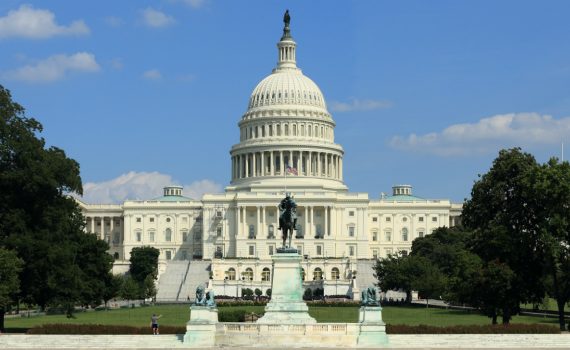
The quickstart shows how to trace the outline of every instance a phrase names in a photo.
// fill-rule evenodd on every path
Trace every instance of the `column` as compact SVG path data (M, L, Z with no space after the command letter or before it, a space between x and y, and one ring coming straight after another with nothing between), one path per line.
M328 227L328 206L324 206L324 224L323 237L328 235L329 232Z
M260 206L257 206L257 215L256 220L257 218L255 234L257 238L257 236L261 233L260 227L261 229L261 217L260 212L261 214Z
M280 151L280 175L284 175L284 164L283 155L283 151Z
M340 176L340 180L343 180L343 160L341 156L339 164Z
M321 161L320 152L318 152L317 155L317 176L320 177L321 177L322 172L321 165Z
M252 155L253 160L252 161L252 168L253 166L252 173L252 177L256 177L257 175L257 160L256 162L257 157L257 153L256 152L252 153Z
M312 176L312 153L314 153L309 151L308 154L309 155L307 164L307 168L308 176Z
M234 215L235 219L235 225L234 223L235 233L235 237L238 238L240 233L240 210L239 206L236 205L234 209L235 213Z
M100 239L103 240L104 240L105 231L104 228L104 217L100 217Z
M289 155L288 164L289 166L294 167L293 158L293 151L289 151Z
M110 217L110 231L109 235L110 237L110 241L113 242L114 240L114 236L113 232L114 226L114 218L112 217Z
M94 217L91 217L91 231L90 233L94 234L95 232L95 226Z
M245 176L243 177L249 177L249 153L246 153L245 156Z
M298 170L300 175L302 175L304 170L303 163L303 151L299 151L299 157L298 161L299 165L299 170Z
M270 153L270 175L273 176L275 175L275 168L274 153L272 150Z
M309 236L308 235L309 232L308 227L309 207L310 206L305 206L304 215L305 216L304 220L303 235L306 237L311 237Z
M314 237L314 231L316 227L314 219L314 207L311 206L310 208L311 216L311 237Z
M328 154L325 153L324 156L324 165L325 173L325 177L328 177L329 175L329 167L328 158Z
M260 176L265 176L265 152L261 152L261 157L260 162L261 160L261 167Z

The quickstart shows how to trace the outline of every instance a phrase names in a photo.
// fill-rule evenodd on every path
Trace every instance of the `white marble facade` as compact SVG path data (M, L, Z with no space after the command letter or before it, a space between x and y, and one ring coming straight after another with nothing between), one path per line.
M230 149L230 166L231 182L222 193L205 195L201 200L183 197L182 188L175 186L166 187L162 197L141 201L127 201L119 205L95 205L80 203L87 221L86 230L109 242L111 254L115 255L117 272L126 268L132 247L151 245L159 249L161 265L171 260L200 259L214 259L212 270L214 281L247 281L251 269L255 279L263 287L262 267L281 244L277 206L286 191L292 193L298 205L298 225L303 238L294 240L294 246L315 264L307 273L313 274L318 264L326 277L332 274L333 265L338 264L340 280L348 280L351 269L348 265L359 259L371 259L410 250L413 239L429 234L438 227L457 225L462 206L446 200L431 200L415 197L409 184L393 186L392 194L370 198L367 193L350 193L343 181L343 166L344 150L334 139L335 123L327 109L324 97L318 86L296 67L296 42L285 32L278 44L278 63L272 73L260 82L251 94L247 110L239 122L239 142ZM296 174L285 175L287 165L296 169ZM231 267L235 276L229 277Z

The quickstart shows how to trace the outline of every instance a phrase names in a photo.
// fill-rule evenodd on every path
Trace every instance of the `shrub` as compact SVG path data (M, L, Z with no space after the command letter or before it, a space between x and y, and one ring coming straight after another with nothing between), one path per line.
M26 333L29 334L88 334L92 335L105 334L115 335L126 334L152 334L152 331L150 327L137 327L117 325L80 324L46 324L29 329ZM185 327L161 326L160 331L161 334L184 334L186 331Z
M412 326L408 325L387 325L386 330L387 334L556 334L560 333L558 327L542 324L510 324L508 325L460 325L443 327L423 325Z
M313 293L311 289L309 288L307 288L304 293L303 296L303 300L308 301L308 300L312 300L313 296Z

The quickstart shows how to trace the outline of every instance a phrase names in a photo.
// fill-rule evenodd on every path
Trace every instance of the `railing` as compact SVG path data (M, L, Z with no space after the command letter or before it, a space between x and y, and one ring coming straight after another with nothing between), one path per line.
M348 334L349 330L347 324L341 323L325 323L300 325L296 324L258 324L236 323L231 323L222 323L224 333L251 333L258 334L277 333L302 335L313 334L327 334L331 333L338 334Z

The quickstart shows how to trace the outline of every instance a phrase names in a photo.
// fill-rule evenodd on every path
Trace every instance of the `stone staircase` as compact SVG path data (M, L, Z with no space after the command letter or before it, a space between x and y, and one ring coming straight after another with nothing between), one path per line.
M182 284L187 275L191 261L185 260L173 260L168 262L165 272L160 277L158 282L156 299L158 302L169 301L177 301Z
M209 280L210 273L211 263L210 261L200 261L192 261L190 265L185 278L181 286L178 301L186 301L188 296L192 300L194 300L196 288L200 285L205 286Z

